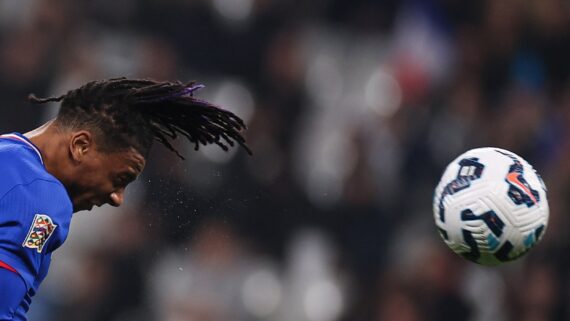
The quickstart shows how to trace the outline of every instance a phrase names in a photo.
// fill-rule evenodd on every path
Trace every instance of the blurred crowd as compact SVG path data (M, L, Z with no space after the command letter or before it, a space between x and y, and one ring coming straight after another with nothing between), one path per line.
M226 153L211 146L197 151L180 141L185 161L160 146L155 146L142 176L128 189L125 207L75 213L68 242L55 255L51 270L30 311L30 321L153 321L355 321L527 321L570 320L570 240L566 233L570 202L570 2L563 0L452 1L448 0L325 0L303 1L281 0L1 0L0 5L0 132L26 132L54 116L58 105L32 105L25 100L30 92L40 96L59 95L90 80L115 77L196 80L207 85L197 95L237 113L248 122L247 138L253 157L238 148ZM542 175L549 190L550 223L543 241L522 260L492 268L478 266L454 255L438 237L432 215L432 193L446 164L467 149L483 146L503 147L525 157Z

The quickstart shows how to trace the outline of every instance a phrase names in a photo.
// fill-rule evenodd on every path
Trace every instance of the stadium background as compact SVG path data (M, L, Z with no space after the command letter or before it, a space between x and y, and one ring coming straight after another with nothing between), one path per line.
M563 0L452 1L448 0L326 0L304 1L254 0L98 0L1 0L0 5L0 132L27 131L52 117L56 107L33 106L24 101L30 91L43 96L60 94L89 80L120 76L203 81L208 86L197 94L239 113L249 124L247 135L254 157L237 149L227 154L208 147L196 153L183 143L185 162L157 144L142 177L128 191L126 206L120 209L107 207L74 216L69 241L54 255L54 265L31 309L30 321L82 320L331 321L341 320L438 321L523 321L570 320L568 212L570 185L570 63L570 4ZM445 165L464 150L481 146L500 146L522 155L540 171L549 189L551 223L541 244L522 260L496 268L484 268L457 258L438 237L432 220L431 196Z

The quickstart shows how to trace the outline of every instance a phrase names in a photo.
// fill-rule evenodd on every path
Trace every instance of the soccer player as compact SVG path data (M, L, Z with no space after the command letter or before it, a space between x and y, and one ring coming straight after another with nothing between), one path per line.
M141 174L153 141L158 141L182 158L170 142L182 134L198 149L201 144L216 144L225 150L237 143L250 152L240 131L245 128L243 121L231 112L219 108L205 101L193 97L193 93L204 85L119 78L88 83L59 97L43 98L29 97L35 103L61 102L59 113L55 119L26 134L13 133L0 136L0 320L25 320L32 298L48 272L52 253L66 240L72 213L107 204L119 207L123 202L125 187Z

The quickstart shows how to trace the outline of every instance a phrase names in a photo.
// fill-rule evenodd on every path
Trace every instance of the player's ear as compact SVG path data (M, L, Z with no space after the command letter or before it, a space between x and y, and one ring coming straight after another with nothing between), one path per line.
M69 146L70 150L70 155L74 162L82 162L85 156L88 152L94 148L93 135L88 131L83 130L72 133Z

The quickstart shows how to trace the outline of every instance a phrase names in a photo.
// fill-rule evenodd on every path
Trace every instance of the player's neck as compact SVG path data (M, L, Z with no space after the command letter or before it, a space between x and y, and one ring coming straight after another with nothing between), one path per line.
M50 121L35 129L24 134L40 151L47 171L60 180L60 168L64 167L61 165L62 160L61 153L65 151L66 146L64 137L61 132L56 127L53 123L53 121Z
M36 137L40 136L46 132L52 125L54 120L50 120L41 126L37 128L25 133L24 136L25 136L35 144L37 145L35 141L37 139Z
M53 142L53 140L55 133L53 126L53 121L50 121L37 128L25 133L24 136L30 140L40 151L42 153L42 157L46 158L50 152L48 145L50 140Z

